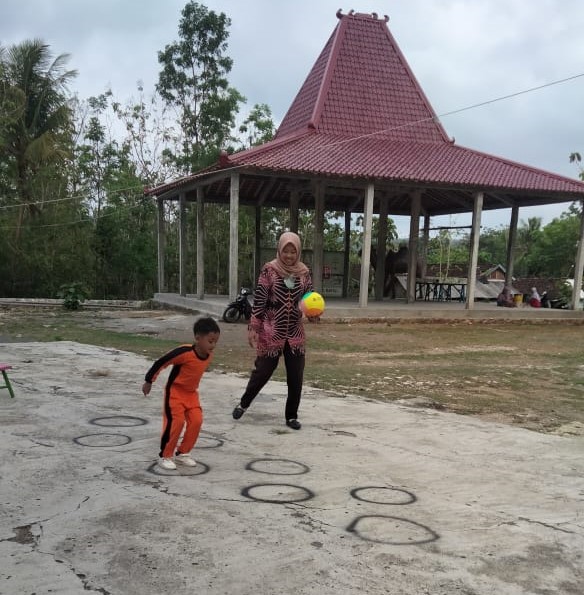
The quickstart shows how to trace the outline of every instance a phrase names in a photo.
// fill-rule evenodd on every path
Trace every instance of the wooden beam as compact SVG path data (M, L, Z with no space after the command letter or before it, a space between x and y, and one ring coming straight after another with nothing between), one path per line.
M511 286L513 281L514 267L517 231L519 215L519 207L514 206L511 212L511 216L507 249L505 279L505 285Z

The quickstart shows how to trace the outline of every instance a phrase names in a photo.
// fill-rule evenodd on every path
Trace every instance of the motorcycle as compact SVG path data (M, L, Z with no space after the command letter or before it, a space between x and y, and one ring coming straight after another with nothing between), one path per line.
M241 288L239 294L233 302L229 303L223 313L223 320L228 323L235 323L243 316L248 322L251 317L252 307L247 297L253 293L249 288Z

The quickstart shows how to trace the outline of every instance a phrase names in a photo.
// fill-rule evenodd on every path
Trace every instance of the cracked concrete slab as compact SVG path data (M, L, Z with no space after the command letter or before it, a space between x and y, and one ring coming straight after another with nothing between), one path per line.
M7 595L84 594L122 595L176 593L242 594L326 594L475 595L580 594L584 592L584 437L547 435L430 409L375 402L351 396L338 397L313 389L306 390L301 407L302 431L289 430L282 422L286 386L272 381L241 420L235 422L230 415L247 379L211 371L202 381L201 394L205 415L202 435L194 451L199 466L163 472L156 464L164 376L146 399L140 392L143 375L151 362L134 354L69 342L0 344L0 360L11 362L15 400L0 392L0 502L0 593Z

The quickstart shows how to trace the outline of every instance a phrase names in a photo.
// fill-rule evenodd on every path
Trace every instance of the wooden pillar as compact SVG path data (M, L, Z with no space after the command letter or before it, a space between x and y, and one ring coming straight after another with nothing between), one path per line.
M290 192L289 217L290 223L289 230L295 233L298 233L299 221L299 191L297 187L293 187Z
M261 260L261 206L255 206L255 235L254 258L254 282L256 282L259 277L260 271L263 264Z
M386 196L380 197L379 212L379 219L377 243L376 251L375 290L375 299L379 301L383 300L385 283L385 261L386 255L387 233L388 204Z
M430 220L430 216L426 213L424 216L423 239L423 244L421 252L421 268L420 275L424 280L427 276L427 266L428 254L429 242Z
M197 226L196 243L197 263L196 290L198 299L204 299L205 262L204 255L205 234L204 233L204 190L200 186L197 190Z
M470 252L467 283L466 304L465 308L468 310L474 309L474 299L476 283L476 272L478 261L479 243L482 211L483 199L483 192L476 192L474 195L474 200L471 235L470 242Z
M369 183L366 188L363 225L364 230L363 237L361 261L361 275L360 280L359 303L359 307L366 307L368 303L369 280L371 248L372 228L372 221L374 194L374 183Z
M417 190L412 193L410 221L409 246L409 257L407 283L407 302L411 303L415 301L416 291L416 279L417 273L418 251L419 223L421 208L421 191Z
M239 213L239 172L232 172L230 183L230 220L229 253L229 299L234 300L239 292L238 279L238 235Z
M323 262L324 234L324 212L325 208L324 193L324 187L321 181L315 184L315 224L314 229L313 252L312 275L313 284L315 291L322 293Z
M186 200L184 192L179 194L179 294L184 297L186 294L186 287L185 283L186 273L186 262L187 240L186 211Z
M507 248L505 279L505 285L511 286L513 281L515 249L518 223L519 207L513 205L511 213L511 219L509 229L509 234Z
M165 275L165 269L164 265L165 261L165 248L166 240L165 235L164 212L164 201L161 199L157 199L158 213L158 228L157 232L158 260L158 292L162 293L166 292Z
M346 210L345 213L344 238L343 270L342 298L347 298L350 279L351 278L350 263L350 252L351 230L351 216L352 214L350 210Z
M580 234L577 249L574 272L574 283L571 302L571 310L578 310L580 307L580 294L582 285L584 262L584 200L579 203L581 207Z

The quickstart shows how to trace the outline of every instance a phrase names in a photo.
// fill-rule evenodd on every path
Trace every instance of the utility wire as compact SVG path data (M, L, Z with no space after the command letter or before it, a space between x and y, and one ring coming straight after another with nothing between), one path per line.
M572 76L561 79L502 96L439 114L434 117L431 116L397 126L374 132L345 139L320 146L319 148L322 149L385 133L390 132L440 118L446 117L488 105L533 92L584 77L584 73L580 73ZM88 198L86 194L70 196L69 197L31 203L26 203L26 206L33 206L79 199ZM120 193L133 190L144 189L143 185L138 185L112 191L111 194ZM0 210L4 210L12 208L18 208L25 205L22 204L0 206ZM89 220L79 220L79 223ZM237 166L229 169L237 169ZM72 223L66 223L65 225L69 225Z
M323 145L319 148L326 148L365 138L371 137L416 125L422 123L449 116L512 98L529 93L584 77L584 73L571 76L527 89L502 96L439 114L434 117L430 116L421 119L367 134L357 136Z

